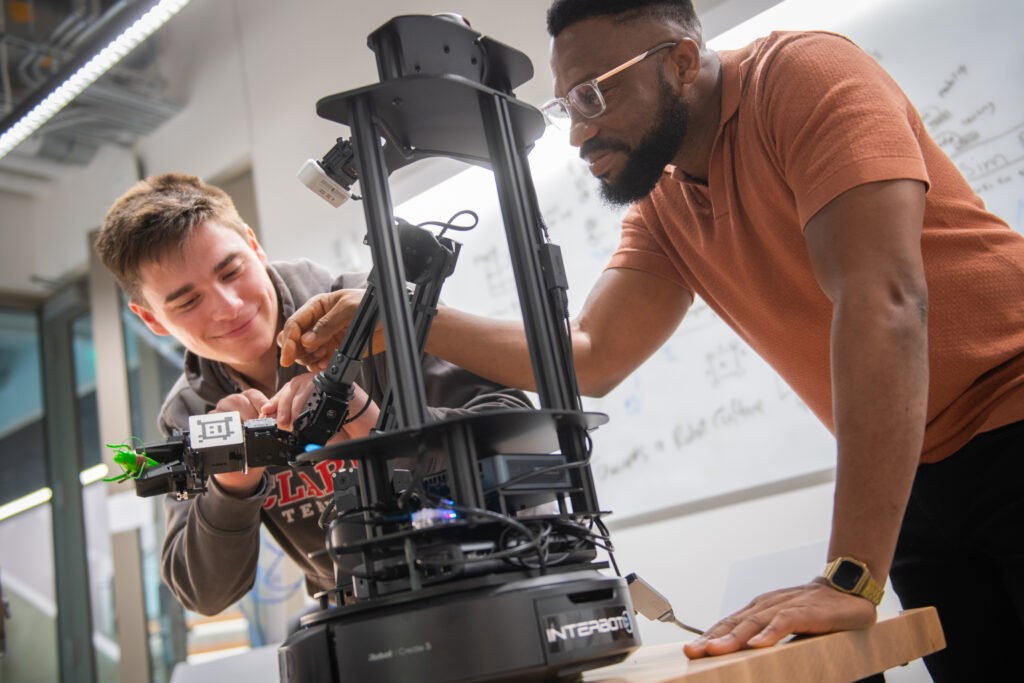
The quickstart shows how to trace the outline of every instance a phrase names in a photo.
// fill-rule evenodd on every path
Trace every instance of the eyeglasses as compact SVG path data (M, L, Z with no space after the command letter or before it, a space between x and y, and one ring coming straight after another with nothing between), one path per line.
M553 98L542 106L541 110L549 122L561 129L567 129L571 120L571 111L574 110L584 117L591 119L603 114L607 107L599 86L602 81L642 61L653 54L663 49L676 46L678 42L663 42L595 78L577 85L570 90L565 98Z

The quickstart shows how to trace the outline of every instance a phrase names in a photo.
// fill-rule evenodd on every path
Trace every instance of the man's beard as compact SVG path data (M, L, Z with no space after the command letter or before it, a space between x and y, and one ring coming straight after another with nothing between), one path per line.
M689 111L685 102L677 97L663 77L661 83L661 102L654 125L635 148L628 151L627 161L617 180L613 182L602 178L600 182L601 195L605 202L614 206L626 205L646 197L654 189L662 175L665 166L670 163L678 151L686 135Z

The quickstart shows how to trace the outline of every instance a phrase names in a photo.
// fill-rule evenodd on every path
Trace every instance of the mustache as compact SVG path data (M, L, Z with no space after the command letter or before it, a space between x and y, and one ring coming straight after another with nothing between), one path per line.
M579 153L581 159L586 159L586 157L595 152L601 150L605 150L620 151L629 153L630 149L626 144L617 141L598 138L590 138L581 145Z

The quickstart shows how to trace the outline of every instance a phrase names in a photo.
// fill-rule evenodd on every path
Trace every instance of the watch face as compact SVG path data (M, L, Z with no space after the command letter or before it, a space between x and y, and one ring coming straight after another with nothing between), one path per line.
M832 577L833 583L845 590L853 590L856 586L862 575L864 570L855 563L843 560L838 566Z

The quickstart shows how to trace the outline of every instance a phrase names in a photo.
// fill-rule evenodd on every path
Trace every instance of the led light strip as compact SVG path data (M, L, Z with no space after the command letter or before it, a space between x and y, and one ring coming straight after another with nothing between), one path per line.
M80 472L79 477L81 484L85 486L100 480L108 474L108 468L106 464L101 463Z
M0 520L2 520L25 511L50 500L52 496L52 489L44 487L32 493L0 506Z
M190 0L161 0L118 36L89 60L38 104L0 135L0 159L6 155L62 109L83 91L183 8Z
M47 502L52 498L52 489L45 487L27 495L0 506L0 521ZM102 479L109 471L106 464L101 463L80 472L79 478L82 485L87 486Z

